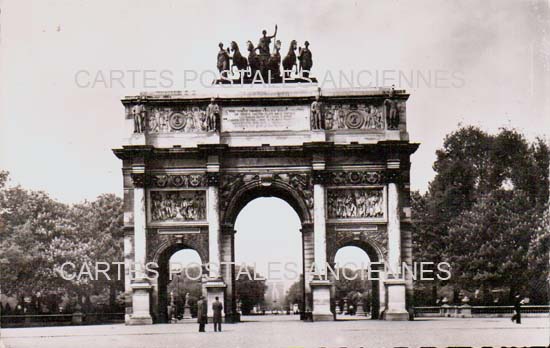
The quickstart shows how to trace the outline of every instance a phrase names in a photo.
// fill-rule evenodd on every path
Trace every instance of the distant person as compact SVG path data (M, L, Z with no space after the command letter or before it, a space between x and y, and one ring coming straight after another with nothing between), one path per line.
M523 303L524 302L520 299L520 295L518 292L515 296L514 301L514 314L512 317L512 322L514 322L514 320L517 324L521 324L521 306Z
M199 324L199 332L205 332L205 326L207 323L207 305L206 301L202 295L197 302L197 320Z
M215 332L220 331L221 333L221 327L223 304L219 301L219 297L216 296L214 301L212 305L213 315L214 330Z

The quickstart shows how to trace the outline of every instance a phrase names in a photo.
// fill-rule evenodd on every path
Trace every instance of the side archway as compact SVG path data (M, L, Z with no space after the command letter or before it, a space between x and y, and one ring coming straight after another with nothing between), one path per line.
M170 276L170 261L173 255L182 250L191 250L195 251L200 259L201 270L202 274L205 274L204 264L206 255L198 249L196 249L190 245L180 241L180 242L171 244L166 243L159 248L153 259L158 266L158 276L152 302L153 308L153 313L155 314L154 321L160 323L168 323L170 319L168 311L168 307L170 303L170 299L168 293L168 285L171 281Z
M342 238L336 241L331 246L328 251L328 262L333 268L336 267L336 256L339 251L347 247L355 247L361 249L368 257L372 271L373 269L372 277L376 279L370 279L371 287L371 297L370 301L371 319L378 319L380 318L384 295L383 282L379 279L383 278L381 271L383 270L384 250L376 241L349 237L351 238ZM333 309L337 314L337 301L342 299L335 298ZM336 293L336 289L333 284L333 295ZM334 285L336 280L332 279Z

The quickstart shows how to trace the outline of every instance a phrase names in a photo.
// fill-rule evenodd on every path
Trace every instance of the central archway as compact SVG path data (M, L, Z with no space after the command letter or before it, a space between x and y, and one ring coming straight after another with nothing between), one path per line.
M237 303L236 280L235 250L235 227L238 216L248 204L259 198L276 198L282 201L294 211L298 218L297 228L301 233L301 239L296 240L301 244L301 266L298 271L302 278L313 262L313 198L311 178L307 173L285 173L283 174L251 175L243 174L226 176L229 180L224 184L223 175L220 187L220 197L222 229L222 240L221 257L222 261L231 261L234 265L222 270L222 274L227 274L231 280L227 285L225 296L227 310L226 317L229 311L239 318ZM309 284L302 279L301 286L301 298L300 318L304 319L304 313L311 311L311 290ZM225 247L230 244L231 248Z
M235 224L235 258L237 271L236 286L237 309L244 315L257 314L278 314L278 320L286 320L299 319L298 315L293 316L284 314L299 314L303 308L303 288L301 280L303 258L302 243L300 234L301 226L300 219L292 208L283 200L271 197L267 198L263 197L254 199L245 206L239 214ZM251 281L244 272L244 264L267 280ZM287 292L291 287L292 291L287 298ZM239 277L239 268L241 272Z

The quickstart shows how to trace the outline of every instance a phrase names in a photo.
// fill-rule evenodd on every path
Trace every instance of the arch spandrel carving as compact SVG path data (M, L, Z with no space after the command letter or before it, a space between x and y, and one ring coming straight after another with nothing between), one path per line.
M313 189L312 178L309 173L299 172L289 172L285 173L250 173L222 174L220 178L220 212L222 224L232 225L241 209L252 200L259 197L267 197L271 196L281 198L291 205L298 215L303 223L311 223L313 220Z
M379 229L374 230L350 228L351 229L333 230L327 232L327 254L329 262L333 263L337 252L340 249L347 246L356 246L364 250L372 261L384 262L387 257L387 234L385 230Z
M200 232L194 233L168 234L159 233L157 229L149 229L147 237L147 258L148 262L155 262L159 264L165 252L173 248L176 249L193 249L198 253L203 263L208 261L209 254L208 243L208 235L207 231L200 230Z

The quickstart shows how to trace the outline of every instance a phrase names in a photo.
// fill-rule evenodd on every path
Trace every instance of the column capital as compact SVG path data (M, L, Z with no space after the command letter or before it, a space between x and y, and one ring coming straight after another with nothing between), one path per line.
M302 228L300 230L301 233L312 233L314 230L314 224L312 223L304 223L306 224L302 224Z
M325 185L328 181L328 176L329 178L328 171L324 170L313 170L312 180L314 185L320 184L321 185Z
M402 182L403 178L402 173L400 169L387 169L385 172L385 178L387 183L392 183L399 184Z
M130 174L134 187L140 188L144 188L146 185L146 177L145 173L142 172L136 173L135 172Z
M207 181L207 185L210 186L219 186L220 179L220 175L219 172L207 172L206 175Z
M233 225L221 225L221 234L235 234L236 232Z

